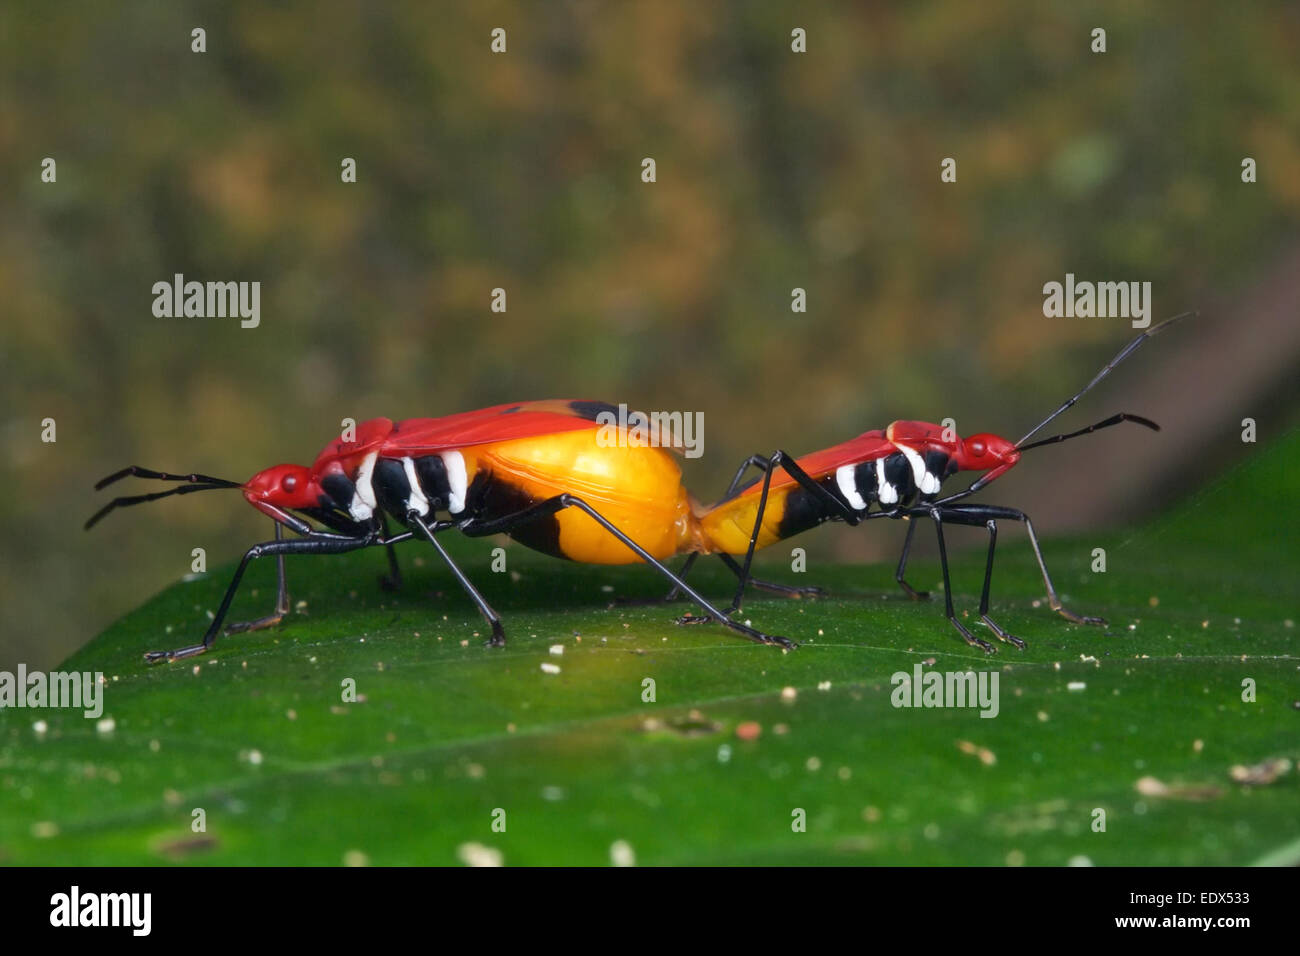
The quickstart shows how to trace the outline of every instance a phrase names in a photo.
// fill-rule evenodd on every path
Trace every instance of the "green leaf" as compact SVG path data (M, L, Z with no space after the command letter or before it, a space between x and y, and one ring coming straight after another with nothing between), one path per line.
M745 642L714 626L676 627L670 620L687 605L609 606L613 596L653 597L665 589L647 568L589 569L510 548L508 574L489 572L489 542L455 541L456 553L509 624L508 648L484 648L481 618L430 553L407 547L405 590L393 596L376 587L382 554L289 560L291 595L303 603L280 628L225 638L204 658L148 667L141 652L189 643L202 632L231 569L172 586L76 653L65 668L104 672L106 724L67 710L0 710L0 862L25 864L198 863L445 863L498 855L508 864L605 864L616 844L640 863L964 863L1229 864L1294 862L1300 854L1297 774L1285 771L1270 783L1241 784L1231 768L1298 756L1295 522L1289 504L1300 491L1300 441L1292 434L1155 524L1045 544L1048 562L1070 606L1110 617L1108 629L1069 625L1047 609L1022 530L1003 527L994 582L994 617L1030 644L989 657L963 644L942 617L942 599L914 604L896 592L890 567L814 567L804 576L769 563L767 576L832 588L823 600L750 597L746 611L759 626L806 642L791 654ZM973 709L894 708L891 675L921 665L941 671L996 670L1000 712L986 720ZM272 600L274 565L259 561L234 607L235 618L264 614ZM953 559L957 607L974 612L983 567L981 546ZM696 582L718 598L728 593L727 573L702 561ZM918 560L910 577L922 587L938 579L937 562ZM1090 571L1094 547L1107 549L1107 573ZM205 811L206 833L192 832L193 810ZM344 680L356 681L357 702L343 701ZM642 701L645 680L653 679L656 702ZM493 831L493 811L504 811L505 832ZM1255 683L1255 702L1242 700L1245 679ZM1105 832L1093 832L1097 810L1105 811ZM792 828L802 809L807 832Z

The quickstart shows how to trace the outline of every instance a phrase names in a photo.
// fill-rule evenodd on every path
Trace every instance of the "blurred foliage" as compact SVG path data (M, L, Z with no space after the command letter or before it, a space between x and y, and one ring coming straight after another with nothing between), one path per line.
M707 499L740 457L781 444L808 451L902 416L936 418L953 409L993 424L1059 399L1060 382L1115 346L1116 323L1044 321L1041 284L1067 273L1153 280L1161 315L1247 285L1300 219L1300 18L1294 4L938 3L917 5L646 2L610 4L7 3L0 13L0 372L3 419L0 661L51 662L188 566L193 546L218 559L266 533L236 500L190 499L116 517L93 537L80 534L93 479L128 462L242 478L277 460L310 460L345 418L429 416L520 398L590 397L706 413L706 460L689 464L688 481ZM243 331L234 320L153 318L151 285L178 272L189 278L262 281L262 327ZM1260 183L1242 187L1241 156L1259 160ZM1088 31L1105 25L1110 52L1091 54ZM940 183L939 161L958 158L958 184ZM807 29L809 53L790 53L791 27ZM507 28L508 53L489 52L489 30ZM39 421L57 419L58 444L41 445ZM493 287L508 290L508 313L488 311ZM340 183L342 157L357 159L358 183ZM44 156L58 160L57 185L39 181ZM808 289L808 313L790 312L794 286ZM192 27L207 29L207 54L190 52ZM644 156L657 159L657 183L640 182Z

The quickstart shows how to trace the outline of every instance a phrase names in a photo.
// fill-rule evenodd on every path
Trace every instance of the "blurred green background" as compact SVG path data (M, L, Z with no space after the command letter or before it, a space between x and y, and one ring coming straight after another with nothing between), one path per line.
M1024 505L1047 530L1114 525L1185 495L1251 451L1240 439L1242 417L1257 419L1261 444L1294 427L1300 332L1300 15L1295 4L978 3L880 4L688 3L261 4L257 3L8 3L0 13L0 418L2 665L50 666L188 568L196 546L216 565L268 532L235 495L181 498L116 515L90 535L80 525L101 503L92 482L127 463L242 478L276 461L310 461L346 418L433 416L521 398L584 397L705 414L705 458L685 463L687 482L704 500L715 496L742 457L779 446L803 454L897 418L956 419L960 430L1019 434L1092 374L1134 332L1123 319L1044 319L1042 284L1065 279L1152 281L1155 318L1199 307L1203 318L1152 344L1067 421L1082 424L1123 408L1164 422L1160 437L1117 430L1028 461L990 500ZM190 279L262 282L261 327L244 331L234 319L155 319L151 287L178 272ZM811 557L881 558L898 547L893 528L801 538ZM1090 30L1107 29L1107 53L1090 52ZM492 28L507 29L507 53L489 51ZM340 182L342 158L356 158L358 182ZM792 28L807 30L808 53L790 51ZM207 53L190 52L192 28L207 30ZM944 157L957 159L957 183L939 181ZM791 312L792 288L807 289L808 312ZM489 311L493 288L507 290L508 312ZM1258 162L1258 183L1240 181L1245 156ZM642 158L657 160L657 183L641 182ZM41 443L43 418L57 420L57 443ZM41 182L43 158L57 160L57 183Z

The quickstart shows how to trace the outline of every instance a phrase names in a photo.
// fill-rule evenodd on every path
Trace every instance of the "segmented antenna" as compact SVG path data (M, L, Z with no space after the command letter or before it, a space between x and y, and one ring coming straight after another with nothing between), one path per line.
M1032 429L1016 444L1016 448L1025 448L1026 441L1078 402L1080 398L1102 381L1109 373L1142 345L1147 340L1180 320L1198 315L1193 311L1172 317L1145 331L1130 342L1080 391L1057 408L1054 412ZM1099 423L1098 427L1106 427Z
M116 508L139 504L174 495L186 494L201 491L242 487L239 483L200 474L179 475L147 469L137 466L129 466L102 479L94 485L96 491L129 476L158 480L188 482L180 486L166 491L139 495L118 497L107 504L86 521L83 527L88 530Z

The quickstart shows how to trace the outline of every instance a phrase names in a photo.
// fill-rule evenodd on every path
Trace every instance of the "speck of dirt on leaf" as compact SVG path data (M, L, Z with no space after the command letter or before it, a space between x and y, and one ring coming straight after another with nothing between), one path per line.
M1005 859L1007 867L1019 867L1024 865L1026 861L1025 854L1019 850L1011 850L1007 855Z
M548 647L548 652L553 656L562 656L564 653L564 645L560 644L555 644Z
M832 687L832 682L828 680L818 682L817 689L820 691L829 691Z
M630 843L621 839L615 841L610 847L610 856L611 864L616 867L630 867L636 864L634 851Z
M1205 801L1215 799L1222 795L1222 791L1219 787L1212 785L1169 785L1153 776L1144 776L1135 782L1135 789L1144 796L1191 801Z
M220 843L214 835L201 834L187 834L181 837L162 841L154 846L155 852L161 855L178 860L187 858L196 854L213 851Z
M348 867L364 867L369 866L369 858L363 851L353 849L345 852L343 856L343 864Z
M98 733L106 735L110 734L114 731L116 726L115 721L112 717L106 717L99 720L96 724L96 729Z
M561 668L556 664L548 662L544 662L540 665L540 669L546 674L555 675L561 673Z
M987 767L996 764L996 755L989 749L975 744L969 741L960 740L956 742L959 749L964 753L977 756Z
M1230 769L1229 774L1233 780L1239 783L1252 786L1261 786L1271 784L1291 770L1292 762L1286 758L1274 758L1252 765L1235 765Z
M786 735L789 731L789 726L783 723L780 723L773 726L773 734L780 736Z
M48 725L46 721L42 720L38 720L32 723L33 732L39 737L44 737L48 730Z
M758 739L762 731L761 724L755 721L745 721L736 726L735 733L740 740L750 741Z
M872 823L878 822L881 818L881 812L876 806L867 806L862 811L861 817L865 822Z
M40 839L47 839L58 835L59 829L58 825L51 821L40 821L32 824L31 829L33 837Z
M780 693L780 698L783 702L792 703L797 699L798 693L797 689L792 686L785 686Z
M503 855L501 851L475 842L467 842L457 847L457 856L465 865L473 867L499 867L503 865Z
M1046 722L1050 719L1048 713L1041 710L1037 712L1037 719L1041 722Z
M1193 743L1193 748L1194 752L1198 753L1202 752L1203 748L1203 741L1200 739L1196 739Z
M821 766L821 762L819 758L815 756L810 756L807 760L805 765L807 770L810 772L816 772L820 770Z

